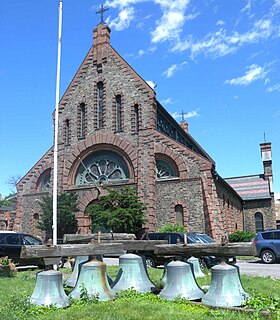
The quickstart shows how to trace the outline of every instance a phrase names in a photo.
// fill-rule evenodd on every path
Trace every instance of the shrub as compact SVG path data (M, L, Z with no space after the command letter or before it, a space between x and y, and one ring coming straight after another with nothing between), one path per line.
M185 231L184 228L185 227L181 224L177 223L175 224L166 224L162 226L158 229L158 232L180 232L180 233Z
M236 232L229 234L229 242L249 242L255 237L255 233L247 231L236 231Z

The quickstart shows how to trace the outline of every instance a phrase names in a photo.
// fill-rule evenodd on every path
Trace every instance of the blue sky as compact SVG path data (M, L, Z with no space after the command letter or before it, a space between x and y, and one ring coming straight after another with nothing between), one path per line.
M216 162L217 171L223 178L262 173L263 169L260 154L259 143L264 142L264 131L266 140L272 142L274 183L274 191L280 193L280 59L280 0L173 0L114 0L103 3L111 9L103 16L111 27L111 44L145 80L155 87L157 98L176 119L180 121L179 113L186 112L190 133L202 146ZM1 147L0 192L3 196L9 194L11 187L5 183L11 176L24 175L53 144L52 114L55 104L55 86L57 43L58 0L0 1L0 63ZM92 43L92 30L101 20L95 13L102 2L90 0L63 0L62 62L61 69L61 96L67 87L86 54Z

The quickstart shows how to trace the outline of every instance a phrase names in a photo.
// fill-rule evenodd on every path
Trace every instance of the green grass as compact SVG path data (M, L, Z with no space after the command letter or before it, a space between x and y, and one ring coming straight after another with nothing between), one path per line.
M220 310L213 310L201 305L195 305L184 300L168 301L161 299L158 295L150 294L138 294L133 291L129 292L124 292L120 297L113 301L104 302L84 301L79 300L75 302L69 307L64 309L60 309L40 307L30 307L28 300L32 293L35 285L35 279L37 271L30 271L18 272L16 276L11 278L0 278L0 320L51 319L56 320L63 319L72 320L77 319L81 320L94 319L103 320L107 319L118 320L150 320L159 319L164 320L175 319L173 320L188 319L225 319L229 320L248 319L259 319L257 314L248 314L234 311ZM270 305L272 295L278 298L280 290L280 280L274 280L270 278L242 276L241 280L244 287L247 292L252 295L258 295L254 298L255 308L264 309ZM163 270L155 269L149 269L149 275L158 287L162 286L160 280ZM204 278L199 278L197 282L201 285L210 285L210 274ZM108 267L108 273L114 280L117 273L117 267ZM277 311L270 319L280 319L280 302ZM69 276L70 269L63 269L64 279Z

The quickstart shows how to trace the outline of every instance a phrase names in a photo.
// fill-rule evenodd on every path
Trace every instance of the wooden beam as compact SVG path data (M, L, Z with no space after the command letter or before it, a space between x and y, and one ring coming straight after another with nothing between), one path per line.
M206 256L212 255L215 256L252 256L256 255L256 251L254 243L243 242L241 243L230 243L223 245L215 243L205 244L186 244L188 245L181 244L179 245L175 244L171 244L157 245L154 252L156 255L167 256L165 255L172 256Z
M98 244L74 244L76 245L69 244L53 246L38 245L34 245L23 246L21 250L21 258L32 258L63 257L73 256L94 255L119 254L120 255L125 253L122 243L102 243Z
M98 234L96 233L94 234L64 234L63 241L63 243L87 243L91 241L92 239L97 240L98 238ZM136 236L134 234L120 233L117 233L113 234L113 239L116 240L135 240ZM101 233L100 238L100 240L112 240L112 234L110 233Z

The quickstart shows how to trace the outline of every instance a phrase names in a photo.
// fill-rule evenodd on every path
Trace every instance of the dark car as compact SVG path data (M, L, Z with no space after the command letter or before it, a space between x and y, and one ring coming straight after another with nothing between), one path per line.
M257 256L261 258L264 263L269 264L275 263L276 261L280 259L280 229L275 229L277 230L269 230L257 232L256 237L252 240L255 244L257 253Z
M20 266L27 265L35 265L40 268L44 268L44 263L43 259L37 258L30 258L26 259L20 258L21 251L22 245L42 245L42 241L40 239L28 234L22 233L11 232L1 231L0 234L0 257L8 256L15 263Z
M169 244L184 243L184 238L187 237L187 243L195 243L200 244L212 243L216 241L206 234L190 233L186 234L182 233L177 233L148 233L148 240L166 240ZM157 256L152 253L146 253L145 255L146 263L147 267L155 267L163 264L172 260L174 258L163 257ZM209 256L204 256L200 259L202 264L208 268L210 268L215 265L221 261L221 257ZM236 263L236 257L229 257L225 258L227 263L233 264Z

